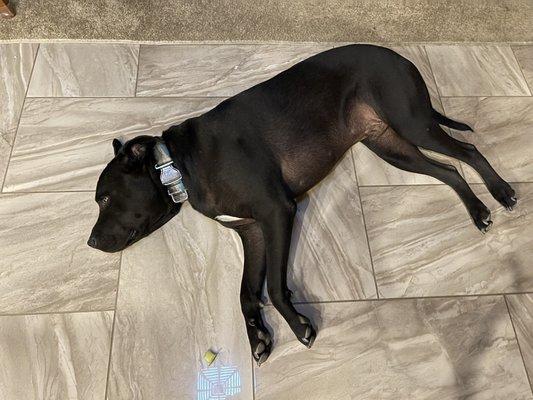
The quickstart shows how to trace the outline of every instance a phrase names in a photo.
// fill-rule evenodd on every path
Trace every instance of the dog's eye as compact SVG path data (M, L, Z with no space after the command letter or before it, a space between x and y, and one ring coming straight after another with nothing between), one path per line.
M98 202L101 207L104 207L108 205L110 201L110 197L108 196L103 196Z

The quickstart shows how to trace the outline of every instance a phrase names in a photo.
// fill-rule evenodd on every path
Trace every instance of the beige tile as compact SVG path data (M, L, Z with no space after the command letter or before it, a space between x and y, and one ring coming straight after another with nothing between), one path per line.
M533 97L509 98L446 98L442 100L447 113L450 117L466 122L472 126L475 131L461 134L464 140L473 143L505 180L512 182L526 182L533 181L533 161L531 155L531 148L533 148ZM482 182L481 177L471 168L463 163L463 168L467 182Z
M351 155L349 151L332 173L313 189L298 204L298 210L292 236L288 283L290 289L294 291L293 300L298 301L324 301L372 298L376 297L375 287L358 192Z
M36 61L33 75L28 92L29 97L89 97L112 96L133 96L135 89L139 45L129 44L63 43L46 43L41 45Z
M220 353L214 366L235 367L240 374L241 382L240 393L230 399L248 400L252 398L251 355L239 303L239 292L243 258L238 236L230 230L196 213L187 205L176 218L161 229L124 251L121 273L121 283L118 301L108 394L108 399L197 399L197 381L199 372L204 369L203 354L210 348Z
M486 235L482 235L474 226L464 206L448 186L373 187L361 188L362 201L379 292L382 297L409 297L512 292L533 290L533 272L530 261L533 256L533 184L515 184L519 200L518 206L513 213L509 213L492 198L483 185L476 185L474 189L492 211L493 227Z
M533 294L522 294L518 295L508 295L507 298L512 320L513 321L524 362L530 378L530 382L533 382Z
M2 187L7 169L10 155L11 151L11 147L9 143L7 143L6 139L0 136L0 188Z
M427 45L426 48L441 96L510 96L531 95L518 64L510 47L506 45L478 45L474 46L456 45Z
M525 78L529 86L530 90L533 86L533 45L525 45L521 46L512 46L512 49L516 57L521 68Z
M9 144L13 143L20 114L38 46L37 44L0 44L0 139L3 137Z
M169 126L207 111L221 100L139 99L27 99L3 191L57 190L82 190L95 188L99 174L113 155L111 143L113 138L121 136L130 137L143 134L158 135Z
M360 186L391 185L405 185L428 184L442 184L442 182L430 176L405 171L395 167L383 160L361 143L359 143L352 147L354 157L354 161L357 174L357 178ZM462 173L460 162L454 159L429 151L422 151L427 155L436 160L444 163L453 165Z
M107 254L87 247L86 242L92 226L96 220L98 213L93 192L81 193L0 195L0 313L56 312L68 311L108 310L114 308L120 254Z
M84 400L99 400L104 398L107 368L109 356L113 312L99 312L93 313L55 314L0 317L0 399L5 400L36 400L55 399Z
M268 321L275 331L273 352L265 364L255 369L256 381L256 400L333 400L356 399L360 400L421 399L455 400L460 399L532 399L531 393L507 310L502 297L483 297L479 298L428 299L362 302L335 304L315 304L297 307L304 313L311 316L318 326L318 336L312 349L308 350L297 341L284 320L269 306Z
M297 62L333 46L325 44L266 44L258 45L141 45L139 68L139 77L137 91L138 96L231 96L267 79L288 68Z

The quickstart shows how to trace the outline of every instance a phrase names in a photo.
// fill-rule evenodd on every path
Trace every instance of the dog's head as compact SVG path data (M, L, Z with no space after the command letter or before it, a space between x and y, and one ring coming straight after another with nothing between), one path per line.
M153 150L157 139L149 136L139 136L124 144L117 139L113 140L113 145L115 156L104 169L98 180L95 198L100 210L98 219L87 242L89 246L107 252L115 252L120 251L159 228L179 212L181 205L173 202L166 192L166 188L159 182L159 173L154 167L156 162Z

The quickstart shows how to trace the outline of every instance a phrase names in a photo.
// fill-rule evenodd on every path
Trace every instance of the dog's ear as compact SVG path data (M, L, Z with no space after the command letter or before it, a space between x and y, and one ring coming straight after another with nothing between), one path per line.
M131 145L127 147L127 152L126 152L130 160L135 161L142 161L144 158L146 154L147 148L147 144L145 143L132 143Z
M123 148L127 160L130 165L137 165L143 163L146 157L148 152L153 148L155 142L155 138L150 136L139 136L131 140L126 143Z
M123 146L123 144L120 140L115 138L116 139L113 139L112 143L114 151L114 152L115 157Z

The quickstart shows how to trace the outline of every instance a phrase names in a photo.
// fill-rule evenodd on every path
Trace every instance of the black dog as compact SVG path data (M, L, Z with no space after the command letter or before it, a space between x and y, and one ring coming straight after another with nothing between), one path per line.
M124 144L114 139L115 156L102 173L97 186L96 199L100 207L99 217L88 242L90 246L109 252L119 251L159 228L178 213L187 194L193 208L233 229L240 235L244 246L245 262L240 298L253 355L259 364L265 361L271 351L271 340L261 315L261 297L265 276L271 301L287 322L300 342L311 348L316 335L309 319L297 312L291 303L286 281L289 248L297 198L325 177L349 148L360 141L387 162L402 169L432 176L452 187L464 203L476 227L485 233L491 224L490 211L476 196L454 167L435 161L421 153L419 147L454 157L472 166L481 176L493 196L509 210L516 204L515 192L494 170L473 145L456 140L443 131L439 124L463 131L471 129L468 125L448 119L433 109L426 86L416 66L390 49L367 45L350 45L323 52L297 64L272 78L224 101L209 112L168 129L159 137L140 136ZM162 178L154 166L162 163L168 168ZM164 155L167 147L172 159Z

